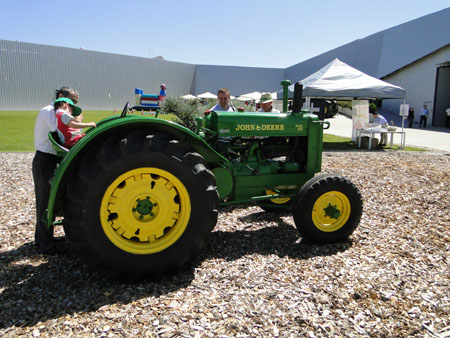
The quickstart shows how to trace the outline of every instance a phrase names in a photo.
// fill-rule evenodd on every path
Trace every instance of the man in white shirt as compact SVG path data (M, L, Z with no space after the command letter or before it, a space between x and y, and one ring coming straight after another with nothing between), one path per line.
M429 110L427 109L427 105L424 105L422 109L419 113L420 116L419 127L421 127L423 122L423 125L425 129L426 127L427 119L429 115Z
M48 137L48 133L56 130L56 118L53 103L41 109L36 120L34 134L35 147L36 151L32 164L32 173L35 186L36 208L35 244L41 253L48 254L56 254L55 242L53 235L53 227L47 228L42 219L48 204L50 189L50 180L60 160L56 155L56 151L54 150ZM63 87L56 91L56 98L63 97L69 97L73 102L78 102L78 92L71 88L67 87Z
M232 111L236 111L236 110L230 103L230 93L229 89L225 88L221 88L218 90L217 99L218 103L213 107L208 110L213 111L227 111L231 112Z
M280 113L280 111L272 107L272 103L273 101L271 93L265 92L261 94L261 97L259 101L261 108L257 111L260 112L265 112Z

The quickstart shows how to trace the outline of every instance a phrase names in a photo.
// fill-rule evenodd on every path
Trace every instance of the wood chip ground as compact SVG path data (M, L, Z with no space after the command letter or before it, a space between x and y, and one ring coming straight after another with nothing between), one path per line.
M341 174L352 180L360 189L364 202L364 210L360 225L348 242L321 246L302 243L290 214L265 213L258 206L221 209L218 224L211 235L211 239L194 264L175 276L164 278L160 283L144 282L133 284L115 283L87 269L74 254L64 240L67 253L51 257L38 254L34 247L34 187L31 174L32 153L0 153L1 172L0 189L0 337L7 337L248 337L450 337L450 155L408 152L328 152L323 155L323 172ZM62 229L57 228L57 236L64 236Z

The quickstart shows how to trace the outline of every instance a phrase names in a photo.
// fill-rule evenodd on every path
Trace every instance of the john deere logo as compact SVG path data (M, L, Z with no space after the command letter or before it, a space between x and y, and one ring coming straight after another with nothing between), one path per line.
M283 124L264 124L260 125L248 124L240 124L236 126L235 130L238 131L284 131L285 129L285 125Z

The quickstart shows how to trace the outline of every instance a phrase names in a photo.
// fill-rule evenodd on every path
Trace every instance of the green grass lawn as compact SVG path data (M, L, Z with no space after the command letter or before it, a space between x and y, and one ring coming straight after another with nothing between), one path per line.
M2 131L0 134L0 152L34 152L34 124L39 111L0 111L0 126L2 126ZM98 122L103 119L114 115L113 111L83 111L84 122ZM173 120L174 116L171 114L159 115L159 117L164 119ZM122 113L119 110L116 115Z
M323 142L323 150L327 151L328 150L337 150L342 151L359 149L356 143L351 140L351 138L343 137L324 133ZM411 151L425 151L424 149L420 148L406 146L404 149L400 149L399 145L394 144L392 148L389 146L381 146L376 148L376 150L390 150Z
M2 131L0 134L0 151L5 152L34 152L34 126L38 111L0 111L0 126L2 126ZM324 134L323 150L339 150L343 151L350 150L356 150L358 146L348 138L328 134ZM115 114L111 111L83 111L84 119L85 123L92 121L97 122ZM171 114L158 115L160 119L174 120L175 116ZM423 149L410 147L406 147L403 151L423 151ZM380 147L379 149L393 150L388 147ZM398 149L398 145L395 145L393 149ZM116 114L120 114L119 110Z
M324 133L323 140L323 149L326 150L355 150L356 146L354 142L349 138L333 135Z

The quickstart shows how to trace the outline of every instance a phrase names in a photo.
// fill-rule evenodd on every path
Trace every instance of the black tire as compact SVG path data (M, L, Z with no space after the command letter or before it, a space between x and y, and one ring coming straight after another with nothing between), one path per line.
M68 238L77 253L86 264L115 278L135 280L145 276L157 280L166 274L175 273L187 262L197 255L217 221L218 194L214 176L206 167L202 156L191 151L188 146L169 137L164 133L150 134L139 130L128 133L121 137L113 135L100 145L87 151L69 182L64 207L64 227Z
M351 235L358 226L362 213L362 198L358 189L354 184L344 177L339 175L323 174L315 177L306 182L300 189L295 200L293 210L293 215L296 226L302 237L305 241L313 243L333 243L345 240Z

